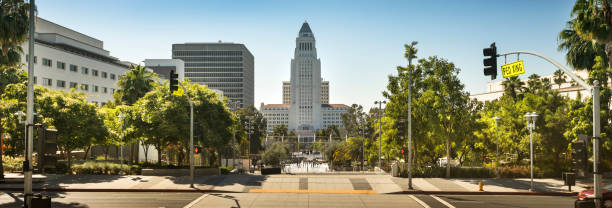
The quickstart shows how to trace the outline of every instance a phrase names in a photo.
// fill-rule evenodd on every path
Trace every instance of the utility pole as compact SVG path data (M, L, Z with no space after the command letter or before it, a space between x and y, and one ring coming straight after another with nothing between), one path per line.
M408 183L408 188L412 190L413 189L412 182L412 141L411 120L411 89L412 83L411 62L413 54L412 55L413 47L418 43L414 40L411 44L412 47L409 49L408 60L409 63L408 68L408 174L409 178Z
M35 23L36 11L35 0L30 0L29 11L29 40L28 57L29 55L28 64L28 75L27 96L26 123L27 127L26 136L27 134L26 143L27 145L25 154L26 158L23 164L24 180L24 207L31 208L31 200L33 195L32 188L32 157L33 145L34 109L34 61L35 54L34 50L35 38L34 40L35 32Z
M379 119L379 145L378 162L378 167L382 169L381 156L381 152L382 142L381 144L382 138L382 112L383 114L382 105L383 103L386 104L386 101L375 101L375 104L379 104L378 121Z

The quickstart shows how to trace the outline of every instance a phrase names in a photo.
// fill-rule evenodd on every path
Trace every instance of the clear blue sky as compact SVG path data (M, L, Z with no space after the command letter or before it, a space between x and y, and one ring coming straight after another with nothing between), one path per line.
M461 69L460 78L470 93L484 92L486 83L491 80L483 75L482 49L492 42L497 42L498 52L507 52L513 50L533 50L549 56L565 64L564 54L557 51L557 35L569 19L574 0L558 0L542 1L524 0L502 1L297 1L213 1L111 0L98 1L56 0L38 0L39 16L93 37L104 41L104 46L114 56L127 61L138 63L148 58L171 58L171 44L189 42L215 42L219 40L229 42L244 43L255 56L255 103L258 108L260 103L281 103L282 81L289 80L291 60L298 30L304 21L308 21L317 40L318 55L321 60L323 78L330 81L330 102L348 104L357 103L368 107L373 106L374 100L383 98L381 92L385 89L388 75L396 73L395 68L399 65L406 65L403 44L418 40L419 58L436 55L452 61ZM526 73L550 74L556 69L546 62L524 55Z

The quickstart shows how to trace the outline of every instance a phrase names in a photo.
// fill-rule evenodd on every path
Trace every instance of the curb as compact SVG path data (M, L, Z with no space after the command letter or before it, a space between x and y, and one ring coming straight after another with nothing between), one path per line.
M577 196L579 192L529 192L525 191L515 192L504 192L472 191L426 191L417 190L413 191L405 191L389 193L390 194L413 194L436 195L525 195L530 196L528 195L535 196Z
M78 188L33 188L33 191L44 192L162 192L197 193L243 193L245 192L228 191L224 190L202 189L100 189ZM21 188L0 188L0 191L17 192L21 192L25 189Z

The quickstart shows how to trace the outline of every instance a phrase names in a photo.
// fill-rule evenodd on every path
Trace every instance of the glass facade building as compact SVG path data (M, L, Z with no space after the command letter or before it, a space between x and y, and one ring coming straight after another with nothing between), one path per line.
M206 85L210 88L222 91L225 96L232 101L236 101L240 103L241 107L245 107L249 105L254 106L254 57L244 44L230 43L194 43L172 44L172 58L185 61L185 78L190 80L196 83Z

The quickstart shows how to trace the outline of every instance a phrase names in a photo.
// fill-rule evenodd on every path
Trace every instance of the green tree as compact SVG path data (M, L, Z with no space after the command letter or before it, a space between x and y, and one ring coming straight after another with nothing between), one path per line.
M607 58L605 50L605 45L599 43L588 39L584 39L578 34L574 28L574 20L568 22L565 29L561 31L558 37L559 44L557 50L560 51L566 51L566 62L571 66L577 69L584 69L591 70L595 62L594 57L600 56L605 58L607 65Z
M131 64L129 71L122 75L121 75L117 84L119 88L113 96L115 100L121 103L128 105L133 105L136 101L142 97L148 92L154 89L155 85L155 80L158 76L154 73L146 70L146 68L140 65L135 66Z
M270 165L276 167L280 167L282 161L288 159L289 155L289 153L288 146L279 142L276 142L271 145L264 151L263 156L262 158L265 165Z
M554 83L558 85L558 89L559 91L561 89L561 85L566 82L566 78L564 74L564 72L559 69L560 70L556 70L553 75L553 79Z
M573 19L571 20L573 28L580 37L585 40L591 40L605 46L605 50L608 62L607 66L612 66L612 7L611 9L612 1L608 0L577 0L572 10L571 14Z

